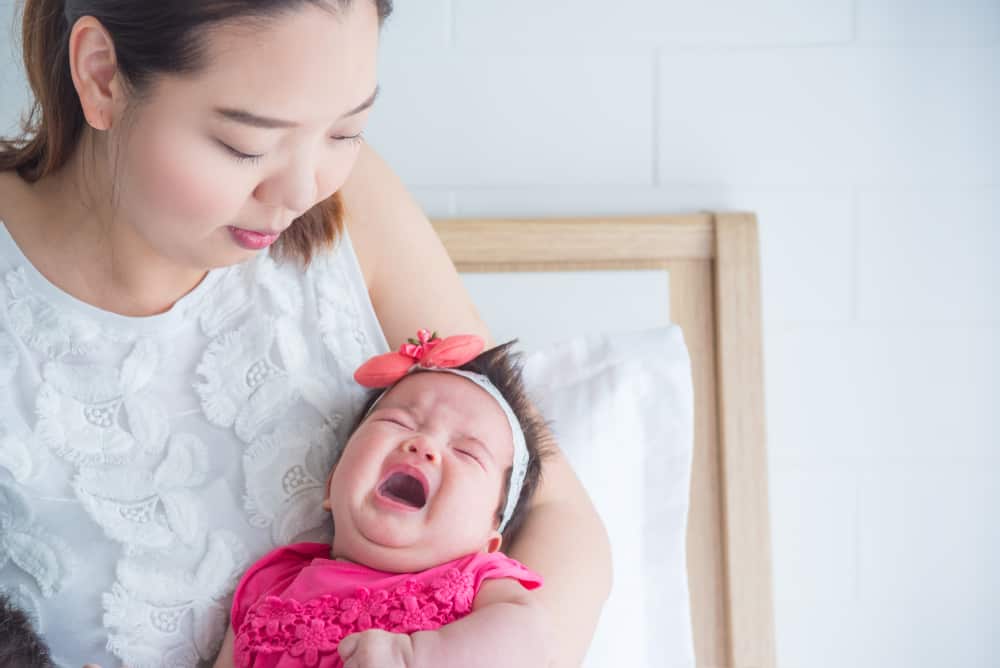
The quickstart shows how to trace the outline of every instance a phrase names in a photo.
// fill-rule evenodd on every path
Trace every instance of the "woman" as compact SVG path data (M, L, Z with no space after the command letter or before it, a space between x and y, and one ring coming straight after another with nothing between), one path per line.
M125 3L102 0L27 0L24 21L25 64L36 101L34 124L21 139L0 145L0 519L0 584L35 615L57 658L70 665L191 666L211 660L225 631L226 599L243 567L274 546L308 534L322 524L321 491L329 455L362 400L349 378L358 361L397 346L420 327L488 335L429 223L393 174L360 137L376 94L376 55L379 27L391 10L390 0L214 0ZM562 666L580 663L609 586L609 550L600 520L564 458L546 462L543 485L510 554L543 575L547 585L537 594L550 615L554 649Z

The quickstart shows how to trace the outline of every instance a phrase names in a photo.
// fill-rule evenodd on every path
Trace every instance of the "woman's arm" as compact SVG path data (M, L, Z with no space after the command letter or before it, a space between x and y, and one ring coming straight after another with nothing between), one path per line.
M603 524L586 492L562 453L554 448L553 454L544 459L541 483L535 495L523 525L506 553L543 575L545 585L532 593L549 612L554 644L558 649L553 654L553 666L557 668L580 666L589 647L602 607L608 596L611 585L611 557L609 541Z
M488 332L431 224L396 176L369 146L363 146L357 165L342 191L348 227L379 319L391 347L397 347L420 328L430 327L445 333L477 333L489 339ZM523 527L508 553L543 576L546 584L535 594L549 612L555 630L553 657L557 666L578 666L587 650L603 603L610 589L610 550L606 532L587 494L563 456L557 452L545 461L541 485Z
M348 181L341 190L345 213L345 221L357 254L379 322L391 348L396 348L422 328L434 329L445 335L458 333L478 334L490 343L489 332L464 288L456 270L427 218L397 177L373 150L365 144Z
M233 653L234 647L234 634L231 624L227 629L222 647L212 668L233 668L234 664L234 657Z

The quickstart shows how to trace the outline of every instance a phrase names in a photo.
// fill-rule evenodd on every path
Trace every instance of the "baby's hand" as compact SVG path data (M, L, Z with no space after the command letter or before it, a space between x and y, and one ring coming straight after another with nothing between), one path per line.
M408 668L412 666L413 649L411 637L406 634L392 633L381 630L370 630L346 636L338 645L338 652L344 662L344 668Z

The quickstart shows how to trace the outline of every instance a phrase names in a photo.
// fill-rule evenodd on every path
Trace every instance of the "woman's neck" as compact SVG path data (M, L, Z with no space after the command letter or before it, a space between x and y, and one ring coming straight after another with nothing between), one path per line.
M21 180L23 198L18 198L20 205L4 217L9 232L24 254L49 281L74 297L101 309L122 315L140 317L164 312L201 282L207 272L186 267L178 267L155 253L126 220L112 208L112 185L95 175L108 174L102 165L84 164L83 155L92 156L101 152L86 150L82 141L72 159L60 170L30 185Z

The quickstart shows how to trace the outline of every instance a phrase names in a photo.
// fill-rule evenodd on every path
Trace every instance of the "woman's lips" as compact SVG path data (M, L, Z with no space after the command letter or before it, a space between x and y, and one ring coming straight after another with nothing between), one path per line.
M263 233L230 226L229 227L230 232L235 242L240 246L248 250L261 250L270 246L278 239L281 233Z

